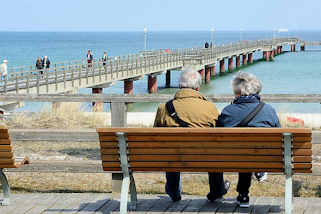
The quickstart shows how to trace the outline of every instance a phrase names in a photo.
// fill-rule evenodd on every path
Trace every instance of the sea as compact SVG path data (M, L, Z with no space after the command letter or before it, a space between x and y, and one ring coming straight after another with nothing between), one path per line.
M52 63L65 62L72 60L84 59L88 50L92 51L95 58L100 58L105 50L109 56L117 56L137 53L145 49L144 32L0 32L0 60L8 60L8 67L35 65L37 57L48 56ZM298 46L295 53L287 52L274 58L272 62L262 62L262 52L256 52L254 56L255 64L241 68L241 71L255 74L261 81L263 85L263 94L321 94L321 46L307 47L305 52L300 51ZM297 37L303 40L321 40L321 31L292 31L279 33L270 31L214 31L213 35L208 31L151 31L146 34L147 50L152 50L172 48L202 47L206 41L211 42L212 37L214 45L227 44L244 40L255 40L270 39L274 37ZM208 85L203 85L199 91L205 95L222 94L232 94L230 83L236 72L230 72L221 76L217 75ZM291 103L277 104L273 104L278 112L313 113L321 113L321 104L307 104ZM178 78L181 71L172 71L172 88L165 88L165 75L158 76L159 94L174 94L178 89ZM138 103L129 105L129 111L148 112L156 111L158 103ZM13 111L28 111L37 112L49 107L49 103L25 103L24 107ZM134 82L134 94L147 94L147 77ZM123 94L123 82L121 81L102 91L107 94ZM91 103L83 103L83 109L90 111ZM79 93L90 94L92 89L80 89ZM222 109L228 103L217 103L218 108ZM104 104L105 111L109 111L109 104ZM283 50L287 51L290 47L284 47Z

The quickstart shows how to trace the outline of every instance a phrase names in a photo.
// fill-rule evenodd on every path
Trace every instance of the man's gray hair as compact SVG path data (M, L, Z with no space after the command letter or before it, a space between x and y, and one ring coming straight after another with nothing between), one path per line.
M258 94L260 93L262 89L262 85L260 81L258 80L256 76L250 73L238 72L237 74L232 81L232 86L234 93L235 94L246 95Z
M182 72L181 71L179 82L179 87L182 88L190 88L195 89L200 88L200 87L202 83L202 78L200 74L196 71L190 70L189 69Z

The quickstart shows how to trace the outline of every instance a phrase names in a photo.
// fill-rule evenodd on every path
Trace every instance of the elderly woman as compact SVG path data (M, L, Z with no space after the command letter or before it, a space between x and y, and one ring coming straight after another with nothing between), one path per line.
M258 109L258 105L261 103L259 94L262 89L262 85L260 81L253 74L247 73L239 72L232 81L232 86L235 97L234 101L223 109L221 114L218 119L217 126L224 127L237 127L241 126L252 127L280 127L280 123L276 113L272 106L265 104L258 112L255 117L246 124L240 125L241 121L248 117L248 115L256 109ZM237 187L237 191L239 194L237 198L237 203L242 207L249 207L249 190L251 183L252 173L239 173L239 178ZM260 180L265 173L259 173L255 176Z

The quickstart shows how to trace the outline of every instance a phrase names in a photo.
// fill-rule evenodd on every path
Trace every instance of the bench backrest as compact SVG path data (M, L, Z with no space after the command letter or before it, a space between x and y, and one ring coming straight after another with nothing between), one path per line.
M169 171L194 172L284 172L284 146L283 133L292 133L292 168L293 172L302 173L312 173L312 131L308 129L297 128L293 129L277 128L214 128L210 129L196 128L101 128L96 130L99 134L102 164L105 171L122 171L121 167L119 147L121 143L118 136L124 133L126 138L125 147L127 151L128 164L131 171Z
M13 148L11 142L9 133L7 128L0 127L0 169L5 168L15 168L19 167L20 164L17 164L15 159L14 157Z

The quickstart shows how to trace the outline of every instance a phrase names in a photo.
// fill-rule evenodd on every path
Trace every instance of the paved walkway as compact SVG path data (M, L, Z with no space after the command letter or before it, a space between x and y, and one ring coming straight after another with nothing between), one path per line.
M110 199L110 194L79 193L61 194L57 193L51 194L12 194L11 205L6 207L0 207L0 214L38 214L42 213L51 214L61 213L70 214L78 213L87 214L97 213L98 214L119 213L119 201ZM209 203L204 197L194 196L183 196L183 200L176 203L172 203L167 196L161 195L138 195L138 206L136 211L130 213L206 213L253 213L257 214L278 213L283 213L283 198L251 198L251 206L249 209L243 208L238 208L234 202L234 199L228 199L222 203ZM294 198L294 213L307 214L321 214L321 198Z

